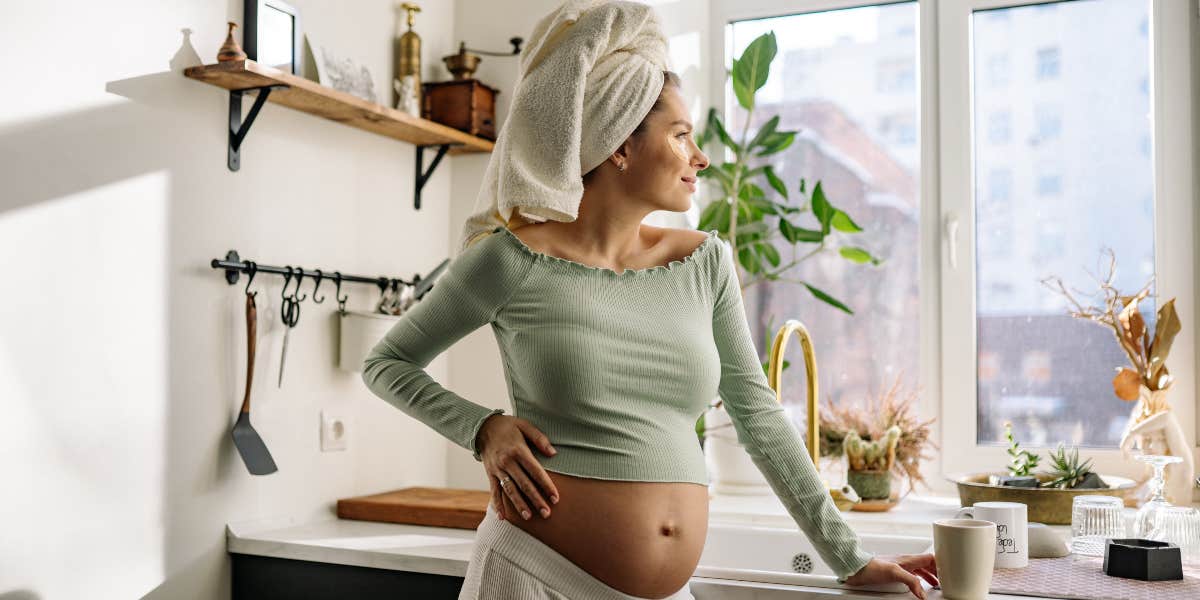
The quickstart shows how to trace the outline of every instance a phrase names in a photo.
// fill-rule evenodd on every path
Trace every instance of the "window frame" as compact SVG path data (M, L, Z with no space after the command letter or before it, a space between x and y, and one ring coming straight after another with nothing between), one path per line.
M942 450L922 468L935 492L953 493L954 487L947 477L963 472L1002 469L1007 460L1003 447L976 445L976 362L974 266L972 126L956 127L954 123L972 123L969 18L974 10L1052 3L1057 0L917 0L918 21L914 43L918 46L917 84L919 92L918 142L921 146L919 243L920 343L921 414L938 416L935 435ZM1185 327L1173 345L1171 362L1176 379L1170 398L1195 454L1198 419L1195 373L1200 367L1196 351L1198 283L1200 214L1190 202L1200 187L1200 175L1193 175L1191 164L1196 164L1197 97L1193 95L1193 65L1200 66L1200 24L1196 23L1200 1L1146 0L1150 3L1151 103L1153 118L1153 173L1155 208L1155 267L1160 298L1177 297L1176 308ZM707 93L710 106L722 107L726 82L725 58L733 45L726 31L736 21L901 3L908 0L710 0L709 11ZM1101 472L1134 477L1141 474L1140 465L1123 459L1117 450L1083 449ZM952 249L950 222L959 224Z

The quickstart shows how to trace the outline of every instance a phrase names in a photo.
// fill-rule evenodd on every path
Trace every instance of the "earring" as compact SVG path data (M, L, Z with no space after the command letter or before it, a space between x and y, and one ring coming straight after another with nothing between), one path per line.
M622 163L618 165L618 169L620 172L624 172L626 167L624 163Z

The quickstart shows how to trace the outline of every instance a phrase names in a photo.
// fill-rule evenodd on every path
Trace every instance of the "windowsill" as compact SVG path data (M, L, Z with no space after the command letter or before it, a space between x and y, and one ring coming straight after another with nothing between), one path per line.
M933 521L953 517L960 507L958 495L919 495L914 493L907 496L892 510L885 512L868 512L848 511L840 513L856 532L932 537L931 525ZM775 495L747 496L718 495L710 497L709 517L712 522L731 522L776 527L796 527L795 523L780 500ZM1068 531L1070 527L1062 527Z

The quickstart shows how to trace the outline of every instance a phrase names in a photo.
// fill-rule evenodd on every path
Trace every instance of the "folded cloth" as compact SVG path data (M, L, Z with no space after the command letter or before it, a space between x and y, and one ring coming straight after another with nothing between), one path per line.
M538 21L520 57L519 70L508 115L501 127L476 200L475 211L464 223L458 251L462 252L480 236L515 220L514 207L523 218L537 222L552 220L568 222L576 218L583 191L582 176L598 166L624 142L650 110L662 91L663 71L669 69L666 38L655 9L639 2L616 0L570 0Z

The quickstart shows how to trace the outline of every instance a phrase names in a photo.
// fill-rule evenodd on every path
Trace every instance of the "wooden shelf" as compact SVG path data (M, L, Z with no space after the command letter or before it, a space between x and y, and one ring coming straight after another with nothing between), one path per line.
M352 95L250 60L245 60L190 67L184 70L184 75L231 91L248 90L275 85L283 85L288 87L273 89L267 101L420 146L440 146L446 144L456 144L448 148L448 154L491 152L494 146L492 141L465 133L456 129L394 109L367 101Z

